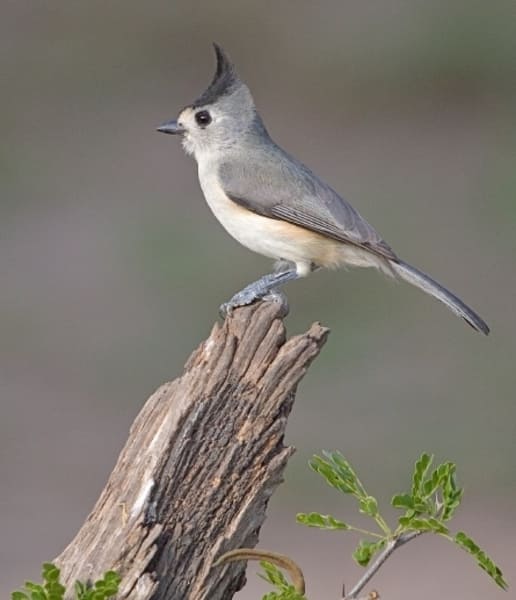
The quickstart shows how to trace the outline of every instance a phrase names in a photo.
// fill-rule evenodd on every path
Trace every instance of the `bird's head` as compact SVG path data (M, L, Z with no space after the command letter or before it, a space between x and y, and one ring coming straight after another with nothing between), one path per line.
M204 154L215 155L235 147L245 135L256 128L263 129L260 119L256 112L254 102L248 87L239 79L231 62L221 47L214 43L217 64L215 74L209 86L200 97L181 111L177 119L169 121L158 127L158 131L170 134L180 134L183 138L183 147L188 154L192 154L197 158Z

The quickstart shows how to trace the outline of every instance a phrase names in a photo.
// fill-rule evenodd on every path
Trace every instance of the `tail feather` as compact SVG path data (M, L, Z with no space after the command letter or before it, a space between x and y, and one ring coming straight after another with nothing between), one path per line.
M436 298L444 304L453 312L462 318L474 329L487 335L490 329L484 320L455 295L424 273L412 266L400 260L398 261L389 261L390 265L395 273L402 279L426 292Z

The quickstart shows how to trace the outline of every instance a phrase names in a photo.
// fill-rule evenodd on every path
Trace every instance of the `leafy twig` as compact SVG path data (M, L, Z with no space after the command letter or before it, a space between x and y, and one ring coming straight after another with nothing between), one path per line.
M286 588L293 587L297 597L304 597L305 591L305 580L301 569L292 559L284 555L270 551L247 548L240 548L223 553L212 566L215 567L220 566L226 563L242 560L254 560L261 561L266 574L266 580L280 588ZM292 581L292 586L288 584L280 572L276 569L266 568L270 563L286 570L289 574Z
M428 532L436 534L454 543L472 555L483 570L504 590L508 587L500 569L478 545L465 532L459 532L454 535L450 532L448 524L462 500L463 490L456 485L456 465L449 461L436 466L432 471L433 456L424 452L416 461L413 472L410 491L394 495L390 503L394 508L404 511L398 519L398 524L394 531L389 526L380 513L376 499L367 492L350 463L338 452L323 452L323 456L315 456L310 463L313 470L323 477L330 486L347 495L354 497L358 502L359 512L372 518L380 532L369 532L342 521L330 515L322 515L316 512L297 514L297 521L302 524L322 529L359 531L371 539L361 540L352 555L359 565L367 567L375 554L379 553L377 558L357 585L346 598L354 598L395 549L418 535Z
M11 600L64 600L65 596L69 597L70 590L66 590L64 586L60 583L60 570L52 563L43 563L42 574L43 584L37 584L33 582L27 581L22 590L14 591L11 595ZM115 571L107 571L102 578L96 581L92 585L78 581L74 583L75 600L107 600L116 596L121 578Z

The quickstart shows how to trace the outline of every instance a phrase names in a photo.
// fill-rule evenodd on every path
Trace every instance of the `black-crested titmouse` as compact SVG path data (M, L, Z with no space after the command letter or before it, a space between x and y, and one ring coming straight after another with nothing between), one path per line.
M163 133L182 134L184 150L196 158L200 184L208 205L225 229L241 243L256 252L280 261L278 269L244 288L221 307L225 311L250 303L258 299L278 296L277 288L286 282L306 275L320 267L332 268L346 265L377 268L388 275L401 278L437 298L476 330L488 335L489 329L484 320L452 293L424 273L401 260L368 222L345 200L303 164L285 152L271 139L257 110L248 87L239 79L232 64L222 49L215 44L217 64L215 76L206 91L194 102L182 110L177 120L168 121L157 129Z

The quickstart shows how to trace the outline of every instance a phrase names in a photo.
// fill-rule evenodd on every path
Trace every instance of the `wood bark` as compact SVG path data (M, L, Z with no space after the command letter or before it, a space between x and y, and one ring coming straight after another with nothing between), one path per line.
M93 581L112 568L123 577L118 598L136 600L228 600L245 584L245 564L239 562L212 569L212 564L220 554L231 549L256 545L269 498L279 483L293 448L283 444L284 433L298 383L326 340L328 330L315 323L307 332L287 340L283 323L284 310L279 304L263 302L236 310L222 325L215 324L210 335L189 358L182 376L161 386L147 401L131 427L130 435L105 488L91 513L72 542L55 561L62 570L62 580L68 587L76 580Z

